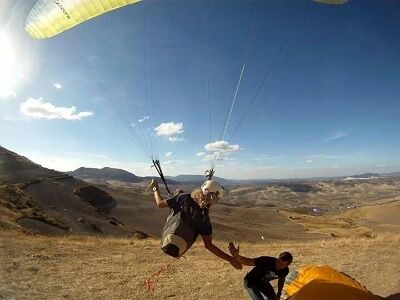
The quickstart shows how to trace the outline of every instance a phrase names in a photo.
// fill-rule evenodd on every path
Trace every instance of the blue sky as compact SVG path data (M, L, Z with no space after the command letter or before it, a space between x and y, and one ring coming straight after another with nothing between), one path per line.
M0 1L1 62L0 105L0 144L47 167L65 171L82 167L118 167L142 176L155 174L148 157L153 154L159 157L167 175L202 174L213 161L216 165L216 175L229 178L282 178L347 175L365 172L388 172L400 170L400 100L400 3L393 1L349 1L346 5L335 6L306 1L143 1L97 17L50 39L34 40L24 29L24 21L35 1ZM224 125L236 92L236 96L225 135Z

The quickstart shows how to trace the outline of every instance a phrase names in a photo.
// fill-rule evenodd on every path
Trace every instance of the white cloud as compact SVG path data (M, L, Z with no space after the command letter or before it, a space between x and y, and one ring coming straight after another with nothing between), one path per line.
M167 122L169 123L162 123L153 130L155 130L157 135L160 136L167 136L171 137L184 133L183 123Z
M215 152L210 154L204 155L202 160L205 161L220 161L224 159L224 157L223 153L219 152Z
M264 161L279 160L286 159L287 157L283 155L279 155L275 156L264 154L259 154L261 155L254 156L247 158L247 160L258 161Z
M339 159L340 157L327 154L311 154L313 155L309 155L303 156L306 158L304 159L313 160L326 160Z
M217 142L210 143L205 145L204 148L205 150L213 152L230 153L235 152L240 150L240 146L238 145L230 145L228 142L224 141L215 141Z
M57 107L52 104L48 102L44 102L42 98L37 99L29 98L24 102L20 105L20 109L21 113L29 117L35 118L54 119L79 120L92 115L94 114L91 112L76 112L76 106L66 107Z
M57 89L61 89L64 87L59 83L54 83L53 86Z
M234 158L224 153L218 152L213 152L215 153L206 154L201 160L206 162L209 161L219 161L230 162L230 164L237 164L237 160ZM221 165L220 165L221 167L223 166Z
M108 156L101 154L92 153L80 152L74 152L68 151L64 153L69 156L84 157L88 158L103 159L109 159Z
M306 163L313 163L313 160L309 159L311 160L307 160Z
M184 140L184 138L172 137L167 138L170 140L168 141L175 142L179 142Z
M326 142L342 138L348 135L348 133L344 132L336 132L336 133L329 137L323 140L323 142Z
M228 142L224 141L215 141L217 142L210 143L205 145L204 148L208 153L200 152L196 154L196 155L200 157L203 156L202 160L205 161L220 160L218 161L225 160L229 160L228 156L235 152L239 151L241 149L239 145L230 145Z
M168 152L164 155L167 157L171 156L173 153L172 152Z
M138 119L139 124L140 123L144 122L144 121L149 119L151 117L147 116L143 116L142 118Z
M10 89L8 89L4 87L5 88L0 88L0 98L6 99L9 98L16 98L16 92Z
M17 121L25 121L26 119L26 118L18 114L19 115L10 115L4 116L3 120L4 119L6 121L12 121L10 122Z
M173 170L173 168L180 165L184 165L186 164L185 161L181 160L167 160L160 163L162 164L163 169L166 173L170 174L170 170ZM187 174L187 171L186 172Z
M384 168L389 166L389 165L384 163L382 164L377 164L376 167L379 168Z

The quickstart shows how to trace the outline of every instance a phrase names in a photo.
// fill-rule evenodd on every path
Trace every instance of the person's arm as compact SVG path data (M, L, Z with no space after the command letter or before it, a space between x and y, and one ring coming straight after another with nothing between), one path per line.
M229 248L230 252L234 258L235 257L242 265L253 266L255 266L255 259L253 258L248 258L240 255L239 252L239 246L236 248L232 242L229 243Z
M151 188L152 189L154 194L154 198L158 207L161 208L168 207L167 201L163 199L161 195L159 190L159 186L157 182L153 178L149 186L149 188Z
M242 265L234 257L227 254L215 245L213 244L212 237L211 235L202 235L202 237L204 244L205 248L207 249L215 255L222 259L223 259L229 262L234 268L238 269L242 269Z
M275 299L279 300L281 296L282 291L285 281L285 277L282 277L278 279L278 287L277 298Z

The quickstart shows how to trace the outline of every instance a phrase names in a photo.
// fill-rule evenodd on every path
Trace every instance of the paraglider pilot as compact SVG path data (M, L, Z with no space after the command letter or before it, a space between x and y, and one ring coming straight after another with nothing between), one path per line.
M229 249L231 253L241 264L255 267L244 277L244 284L245 288L249 294L251 299L256 300L263 300L264 296L269 300L276 300L280 299L281 293L285 282L285 278L289 272L288 266L290 265L293 259L291 253L287 252L281 253L278 258L266 256L262 256L255 258L249 258L239 255L239 246L236 248L232 241L229 245ZM270 281L278 278L278 292L275 293L274 289L270 283Z
M171 208L171 212L167 219L163 229L161 241L161 248L165 253L174 257L180 257L195 241L198 235L201 235L205 248L220 258L225 260L231 264L235 269L242 269L242 264L237 261L236 258L226 253L214 244L212 238L212 227L209 216L209 209L223 197L224 191L223 187L217 182L213 180L207 180L201 187L201 189L197 189L189 193L176 193L173 197L166 200L161 196L158 183L154 180L152 180L149 187L153 190L155 202L159 208Z

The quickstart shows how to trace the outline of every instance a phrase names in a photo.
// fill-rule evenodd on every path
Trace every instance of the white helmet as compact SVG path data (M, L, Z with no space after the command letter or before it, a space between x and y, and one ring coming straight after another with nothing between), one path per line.
M223 198L224 194L224 188L217 182L212 180L208 180L202 184L201 189L203 193L203 194L207 194L208 192L212 192L216 194L219 199Z

